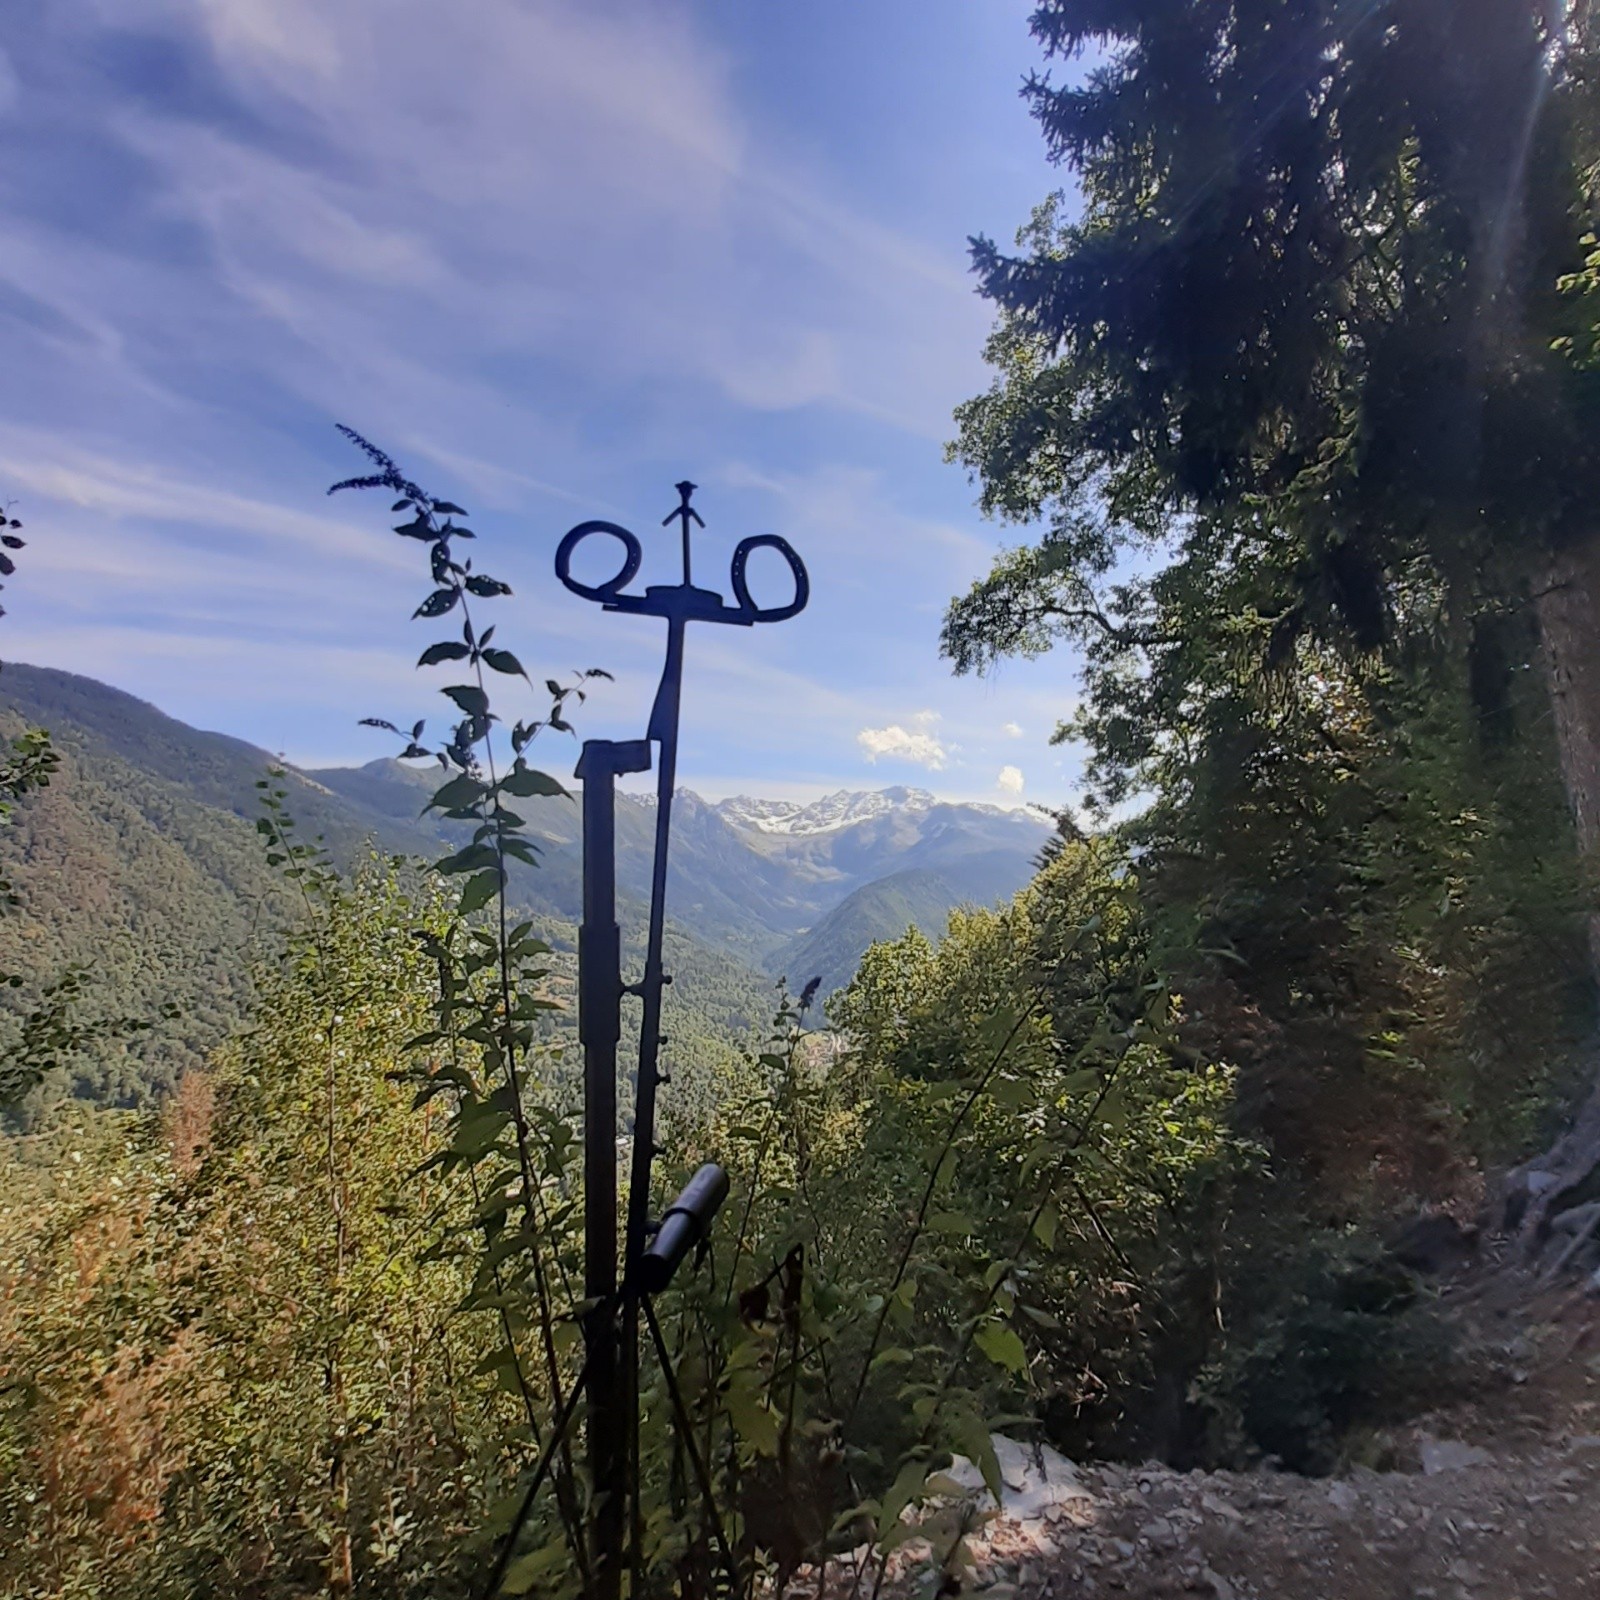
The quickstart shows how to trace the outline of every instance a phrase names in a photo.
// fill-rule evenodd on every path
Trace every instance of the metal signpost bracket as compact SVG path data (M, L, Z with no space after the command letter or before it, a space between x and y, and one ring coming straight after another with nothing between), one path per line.
M629 1490L637 1484L640 1302L659 1351L659 1332L645 1295L663 1288L690 1245L703 1237L729 1182L719 1167L702 1168L670 1209L656 1246L649 1212L660 1070L662 992L670 980L662 964L669 839L676 770L685 632L690 621L742 626L786 620L804 609L810 595L806 567L786 541L775 535L748 536L735 547L729 572L734 604L691 581L691 527L705 525L690 501L697 486L686 480L676 485L680 502L662 524L681 523L682 582L626 592L644 556L638 537L616 523L592 519L569 530L557 549L555 567L563 586L609 611L662 618L667 624L666 658L644 740L587 741L575 772L583 787L583 918L579 939L579 1026L585 1061L585 1248L587 1447L592 1489L589 1536L594 1600L617 1600L631 1509L635 1564L640 1560L638 1507ZM638 984L623 985L615 901L615 778L651 769L651 745L657 746L657 805L645 965ZM622 994L638 995L643 1006L631 1141L632 1149L620 1291L618 1281L616 1064ZM774 551L788 566L795 588L786 604L761 608L747 586L749 557L762 548ZM590 538L616 540L623 556L615 575L600 584L585 584L571 575L572 555Z

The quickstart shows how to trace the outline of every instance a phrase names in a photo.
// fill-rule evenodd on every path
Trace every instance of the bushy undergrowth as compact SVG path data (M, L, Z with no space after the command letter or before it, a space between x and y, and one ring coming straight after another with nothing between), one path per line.
M1278 1220L1238 1230L1223 1266L1228 1321L1213 1349L1191 1380L1192 1430L1179 1455L1198 1463L1245 1467L1267 1459L1295 1472L1327 1473L1345 1461L1356 1430L1399 1420L1442 1400L1449 1393L1453 1353L1450 1329L1416 1279L1375 1241L1357 1232L1308 1229Z
M343 886L320 869L309 879L307 925L260 976L256 1022L155 1118L68 1109L4 1152L0 1221L0 1560L14 1595L287 1595L306 1591L460 1595L515 1516L518 1478L547 1436L552 1402L546 1358L570 1383L576 1358L577 1173L547 1154L576 1148L572 1127L543 1107L533 1058L523 1107L541 1142L542 1290L506 1217L507 1187L470 1153L505 1127L443 1114L439 1088L459 1089L436 1028L439 970L415 936L445 913L410 902L385 870ZM712 1118L676 1133L663 1184L710 1153L736 1178L710 1260L658 1305L678 1381L710 1441L706 1453L742 1564L788 1566L872 1527L892 1541L901 1509L957 1448L985 1462L994 1421L1118 1390L1149 1366L1152 1334L1174 1310L1172 1261L1216 1232L1240 1155L1226 1129L1229 1075L1177 1050L1170 997L1148 967L1134 881L1113 861L1086 849L1058 862L1008 909L963 917L937 951L915 938L878 949L838 1008L852 1035L804 1033L791 1009L780 1012L773 1048L729 1075ZM641 1444L651 1568L663 1582L715 1560L688 1493L657 1369ZM511 1586L557 1590L579 1583L555 1493L524 1522Z

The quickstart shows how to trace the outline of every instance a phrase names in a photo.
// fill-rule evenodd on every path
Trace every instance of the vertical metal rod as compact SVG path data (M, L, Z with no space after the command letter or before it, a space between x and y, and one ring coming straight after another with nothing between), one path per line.
M624 1459L626 1427L617 1317L617 1162L616 1065L621 1003L620 938L615 905L615 779L618 773L648 769L648 742L587 741L575 773L583 786L583 918L579 932L579 1033L584 1052L585 1232L585 1298L593 1303L584 1323L588 1374L587 1450L591 1480L590 1538L594 1600L616 1600L620 1593L626 1490Z
M730 1594L736 1597L744 1593L743 1580L723 1528L707 1464L699 1452L694 1435L694 1425L686 1406L676 1376L675 1367L650 1298L639 1296L657 1353L681 1439L692 1466L704 1503L706 1516L731 1584Z
M584 920L580 935L580 1034L586 1053L586 1293L600 1306L585 1322L591 1365L589 1447L596 1501L591 1517L596 1566L594 1595L616 1600L621 1569L622 1531L630 1502L634 1517L633 1558L637 1570L643 1559L641 1507L629 1484L638 1474L639 1324L639 1266L650 1230L650 1190L655 1138L663 989L670 980L663 969L664 917L686 625L690 621L748 626L787 619L806 607L810 586L803 564L784 540L774 535L751 536L737 544L730 570L736 605L691 583L691 527L705 525L690 503L696 486L687 479L676 485L681 503L662 523L681 522L682 584L627 591L643 560L640 542L628 529L607 521L586 521L569 530L556 551L556 574L569 590L612 611L661 617L668 622L666 661L644 741L586 743L577 773L584 782ZM621 1294L617 1295L616 1246L615 1066L620 1032L620 941L615 919L614 776L650 769L650 744L661 746L645 972L634 992L643 999ZM750 555L759 549L773 549L786 561L795 582L794 597L784 605L760 607L751 598L745 576ZM599 585L584 584L570 574L573 553L594 535L621 542L624 560L614 576Z
M639 1320L636 1277L649 1229L651 1176L654 1154L663 989L668 980L663 967L664 922L671 811L675 779L685 624L680 618L669 619L666 663L646 738L659 744L658 793L645 968L640 987L642 1010L624 1257L626 1294L623 1302L621 1336L624 1402L630 1422L630 1469L638 1472ZM636 1505L631 1535L636 1548L642 1540L640 1508Z
M643 1250L648 1223L650 1176L654 1150L663 990L667 980L663 967L664 924L672 802L674 794L685 626L681 618L669 620L666 666L648 728L648 738L659 745L657 809L645 969L641 986L643 1002L625 1255L628 1271L633 1271Z

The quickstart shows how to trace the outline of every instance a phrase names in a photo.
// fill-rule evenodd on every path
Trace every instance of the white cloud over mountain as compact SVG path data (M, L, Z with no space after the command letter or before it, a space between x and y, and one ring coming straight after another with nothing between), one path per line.
M882 728L862 728L857 735L857 743L869 762L875 763L880 759L894 759L908 762L936 771L944 769L949 753L942 742L926 731L913 731L894 723Z

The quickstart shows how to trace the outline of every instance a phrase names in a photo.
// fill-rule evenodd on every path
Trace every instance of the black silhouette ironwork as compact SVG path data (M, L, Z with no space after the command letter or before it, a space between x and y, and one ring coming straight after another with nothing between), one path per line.
M663 970L664 921L686 630L691 621L743 626L786 620L804 609L810 595L805 565L785 540L775 535L752 535L736 544L729 572L734 604L692 582L691 530L705 524L690 502L697 486L686 480L676 485L680 503L662 522L681 524L682 582L627 592L644 559L639 538L618 523L586 520L566 533L556 552L556 575L568 590L611 611L660 618L667 622L666 657L644 740L587 740L575 773L583 784L583 918L579 939L580 1037L585 1055L586 1321L587 1447L594 1494L590 1512L591 1584L596 1600L616 1600L631 1509L634 1563L640 1559L639 1506L630 1489L638 1480L639 1317L641 1305L659 1351L661 1339L646 1297L664 1287L689 1249L703 1237L728 1188L727 1175L713 1165L699 1171L658 1224L649 1217L658 1089L670 1080L660 1071L662 994L672 978ZM623 986L615 902L615 779L650 768L656 746L657 806L645 965L638 984ZM642 1012L620 1286L617 1275L616 1063L623 993L641 998ZM762 607L750 595L748 572L750 558L763 548L776 552L788 566L795 588L786 604ZM623 558L614 576L599 584L583 584L570 570L577 549L596 536L618 541Z

